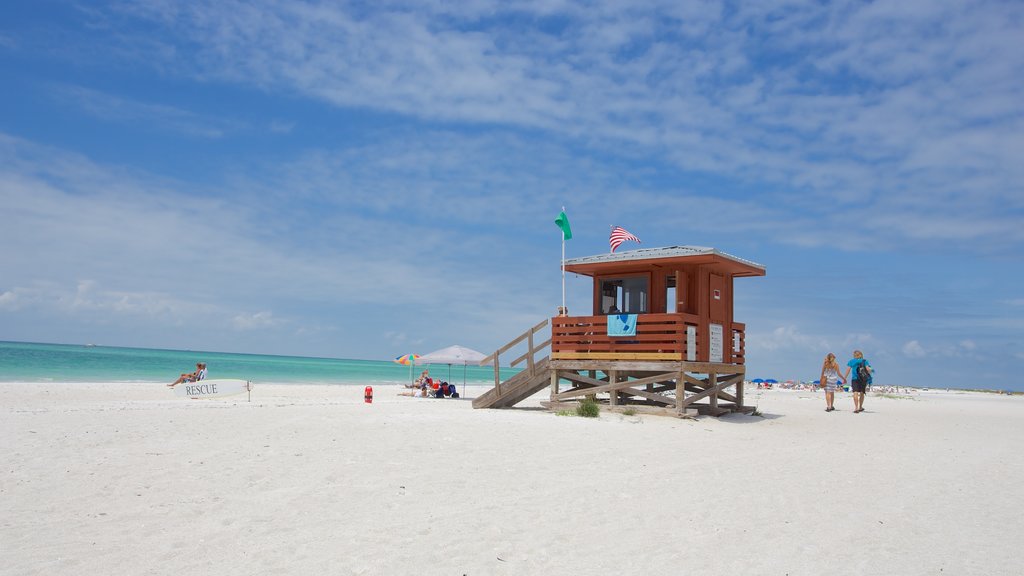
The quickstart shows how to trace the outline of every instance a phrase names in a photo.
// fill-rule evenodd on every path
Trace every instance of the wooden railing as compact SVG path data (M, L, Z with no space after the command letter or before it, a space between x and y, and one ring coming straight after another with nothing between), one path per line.
M480 365L485 365L493 363L495 387L500 392L501 379L499 370L500 362L500 356L525 341L527 345L527 351L520 356L515 358L508 364L512 367L516 367L525 361L528 365L524 369L531 379L535 373L535 366L538 361L537 354L541 353L553 343L550 338L538 344L534 341L537 333L548 325L549 320L545 319L505 345L486 358L480 361Z
M745 364L745 323L732 323L732 339L730 340L731 360L731 364Z
M688 360L707 361L707 353L701 344L701 324L698 316L684 313L667 314L640 314L637 318L636 334L628 336L608 336L607 331L607 316L588 316L556 317L552 319L551 338L552 359L580 359L589 358L655 360ZM743 364L745 353L745 324L735 323L723 335L723 363Z

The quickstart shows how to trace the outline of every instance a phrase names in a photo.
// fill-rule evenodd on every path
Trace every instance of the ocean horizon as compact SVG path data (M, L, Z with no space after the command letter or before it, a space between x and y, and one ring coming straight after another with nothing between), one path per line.
M159 349L83 344L65 344L0 341L0 382L154 382L169 383L185 372L192 372L197 362L207 362L209 378L228 378L270 383L295 384L327 384L348 385L405 383L424 369L429 369L432 376L458 384L464 381L468 385L493 385L494 373L491 367L440 364L408 366L389 361L182 350ZM520 370L501 366L502 380Z

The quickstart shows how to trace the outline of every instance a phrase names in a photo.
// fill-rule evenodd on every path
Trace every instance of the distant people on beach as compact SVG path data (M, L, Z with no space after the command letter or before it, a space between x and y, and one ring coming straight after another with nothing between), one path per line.
M434 397L441 398L448 397L459 398L458 394L455 390L454 386L440 380L431 378L429 374L428 370L424 370L418 378L411 384L405 387L412 389L407 392L402 392L398 395L417 397Z
M428 368L422 371L420 376L416 378L414 382L405 386L408 388L418 389L422 389L430 380Z
M200 381L205 379L207 372L206 363L200 362L196 364L196 370L191 373L182 373L176 381L168 385L169 387L173 387L179 384L184 383Z
M854 350L852 359L847 363L847 369L844 376L844 380L850 381L849 378L852 371L853 375L851 389L853 393L854 405L854 413L864 412L864 397L868 386L871 382L873 369L868 361L860 350Z
M830 352L827 355L823 363L819 382L821 387L825 390L826 408L826 412L834 411L834 399L837 388L837 384L841 379L845 384L845 378L839 374L840 367L834 354Z

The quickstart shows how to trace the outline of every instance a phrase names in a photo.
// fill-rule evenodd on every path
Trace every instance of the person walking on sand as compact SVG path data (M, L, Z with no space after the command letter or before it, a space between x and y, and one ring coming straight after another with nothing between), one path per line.
M852 388L854 403L854 413L864 412L863 404L867 386L871 383L873 369L868 361L860 350L854 350L853 354L854 358L847 363L847 369L844 375L844 380L848 381L852 370L853 373Z
M823 363L820 380L820 386L825 390L826 408L826 412L834 411L834 399L838 381L842 380L845 384L845 378L839 374L840 367L834 354L830 352L827 355Z

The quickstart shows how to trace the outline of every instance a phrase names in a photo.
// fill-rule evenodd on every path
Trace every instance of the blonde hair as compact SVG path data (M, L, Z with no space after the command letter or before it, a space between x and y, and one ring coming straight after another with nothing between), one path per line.
M854 350L853 352L853 356L856 358L863 358L863 354L862 351L858 350Z
M831 368L835 368L838 373L839 369L839 365L834 354L830 352L826 356L822 366L822 372L824 373L827 369Z

